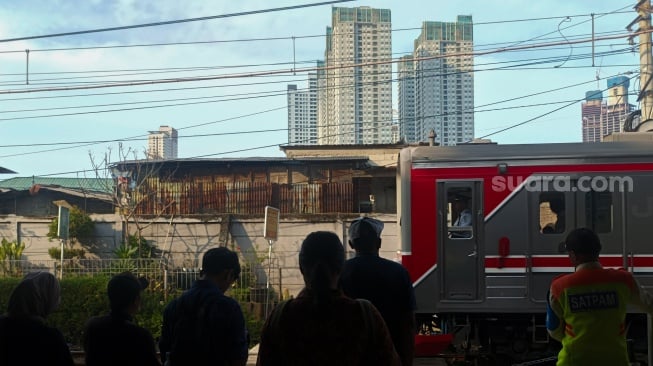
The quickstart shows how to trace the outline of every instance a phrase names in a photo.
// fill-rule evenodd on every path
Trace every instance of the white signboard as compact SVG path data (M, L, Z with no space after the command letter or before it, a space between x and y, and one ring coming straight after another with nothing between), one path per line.
M63 206L59 206L58 222L57 235L61 240L67 240L69 235L69 209Z

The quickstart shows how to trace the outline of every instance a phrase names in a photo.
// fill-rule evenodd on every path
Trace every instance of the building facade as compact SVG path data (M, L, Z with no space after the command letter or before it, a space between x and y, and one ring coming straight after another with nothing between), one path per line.
M585 102L581 104L582 130L582 142L598 142L603 141L604 137L614 133L623 132L623 124L628 115L635 110L635 106L628 103L628 98L629 78L622 76L607 79L607 100L603 99L602 91L596 90L586 92Z
M178 134L177 130L169 126L160 126L159 131L150 131L148 138L148 146L147 155L148 159L160 160L161 159L176 159L178 156Z
M399 81L398 86L398 113L399 135L406 142L415 142L419 140L416 138L415 127L415 69L412 56L403 56L398 64L398 73L397 77Z
M325 145L390 143L392 138L392 96L391 33L391 13L389 9L376 9L368 7L349 8L335 7L332 10L332 25L327 27L324 65L326 69L318 74L318 144Z
M423 22L421 33L414 43L413 59L400 63L399 84L400 99L399 108L399 120L405 123L407 142L427 141L430 130L435 131L437 142L443 145L453 145L473 140L474 132L474 111L473 38L472 16L459 15L456 22ZM414 138L408 132L414 128Z
M308 88L302 90L298 90L296 85L292 84L288 85L287 91L288 113L288 145L313 145L317 144L317 111L318 107L317 98L317 73L309 73L308 78Z

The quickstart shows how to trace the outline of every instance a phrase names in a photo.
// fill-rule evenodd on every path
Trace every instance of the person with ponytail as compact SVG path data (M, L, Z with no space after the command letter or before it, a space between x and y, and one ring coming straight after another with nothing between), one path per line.
M330 365L353 366L373 365L378 366L400 366L401 364L384 321L375 307L368 300L355 300L345 296L338 287L338 282L345 260L344 248L338 236L333 232L319 231L308 235L303 242L299 254L299 266L306 286L295 299L283 302L276 306L266 321L262 331L257 362L257 366L315 366Z

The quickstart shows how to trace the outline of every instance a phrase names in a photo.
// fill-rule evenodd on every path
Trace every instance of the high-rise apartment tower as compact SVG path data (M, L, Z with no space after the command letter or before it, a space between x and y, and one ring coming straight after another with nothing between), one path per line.
M413 59L404 58L399 67L399 121L403 133L408 142L427 141L430 131L435 130L437 142L443 145L451 145L471 141L474 135L474 113L473 36L472 16L459 15L456 22L423 22L421 33L414 43Z
M607 101L603 101L603 93L599 90L590 91L586 92L585 102L581 104L582 122L582 138L583 142L598 142L602 141L604 137L613 133L623 131L623 124L630 113L634 111L635 106L628 103L628 98L629 78L624 76L618 76L607 79Z
M368 7L349 8L335 7L332 10L332 25L327 27L325 59L323 64L328 68L318 73L318 143L327 145L342 144L372 144L392 142L392 64L376 62L391 60L391 13L389 9L376 9Z
M291 84L287 86L288 120L288 145L313 145L317 144L317 73L309 73L308 78L308 88L301 90L297 90L297 85Z
M169 126L160 126L159 131L150 131L148 138L148 154L147 152L148 159L176 159L178 154L178 135L177 130Z

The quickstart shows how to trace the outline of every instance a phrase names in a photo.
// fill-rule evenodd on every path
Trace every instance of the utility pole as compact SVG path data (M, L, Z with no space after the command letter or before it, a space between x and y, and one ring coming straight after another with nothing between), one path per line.
M653 59L651 47L651 5L650 0L640 0L634 8L638 12L638 16L627 28L629 29L636 21L638 24L638 32L643 32L638 35L639 39L640 67L640 92L638 96L638 101L641 101L641 122L637 129L640 132L653 132L653 126Z

